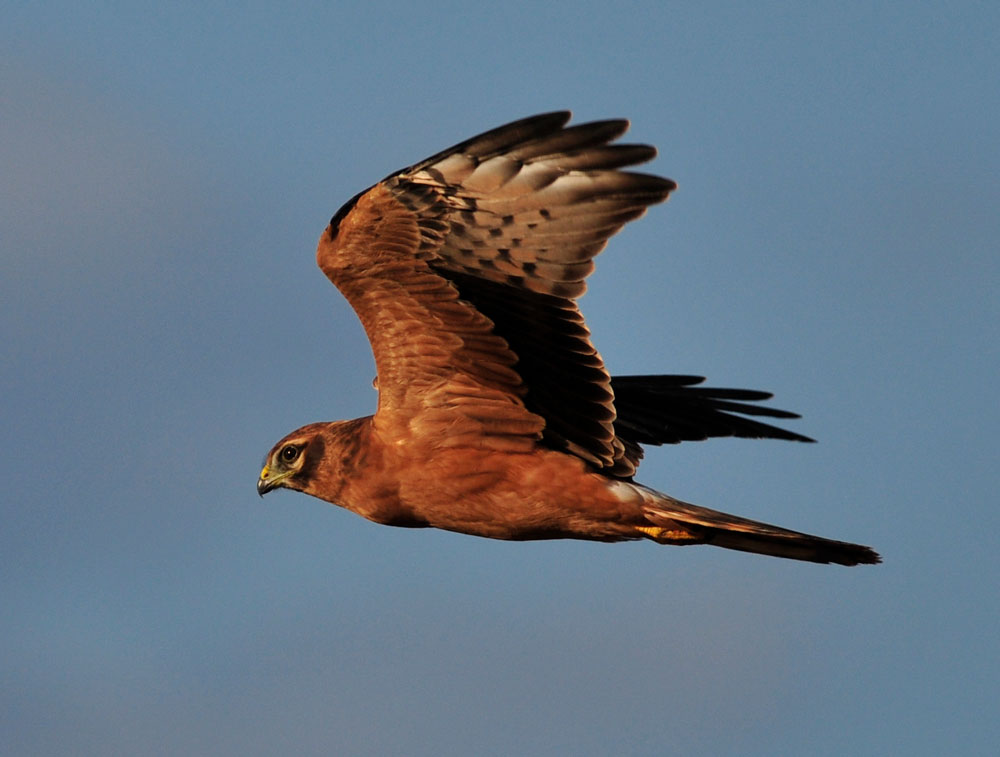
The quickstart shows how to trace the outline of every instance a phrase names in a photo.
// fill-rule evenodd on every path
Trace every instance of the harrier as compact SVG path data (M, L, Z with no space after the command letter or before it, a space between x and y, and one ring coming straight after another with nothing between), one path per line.
M610 376L590 337L577 303L599 252L620 228L666 198L677 185L668 179L621 169L651 160L657 152L647 145L611 144L629 128L625 119L568 126L568 111L522 119L470 139L392 175L355 196L335 214L318 242L317 264L359 315L375 355L378 404L373 417L309 424L287 435L269 451L256 487L261 495L279 487L302 491L382 524L406 527L432 527L485 537L513 540L571 538L611 542L640 539L675 545L703 544L813 562L851 565L881 561L869 547L816 537L685 503L633 481L643 446L727 436L811 441L807 437L746 417L797 418L795 414L755 404L772 396L762 391L702 388L697 376Z

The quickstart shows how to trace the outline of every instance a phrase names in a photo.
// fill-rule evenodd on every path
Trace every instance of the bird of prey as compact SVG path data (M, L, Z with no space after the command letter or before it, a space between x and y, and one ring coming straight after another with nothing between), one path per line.
M336 213L318 241L317 264L358 313L376 360L377 411L371 417L306 425L283 438L268 453L256 487L261 495L279 487L302 491L384 525L428 527L505 540L572 538L609 542L642 539L674 545L704 544L806 561L852 565L881 561L869 547L813 536L689 504L633 481L643 446L726 436L812 441L806 437L747 417L796 418L795 414L752 403L771 397L765 392L700 387L701 377L668 375L611 377L594 345L577 304L597 256L612 235L677 188L672 180L622 169L653 159L653 146L612 143L629 128L626 119L568 125L570 112L555 112L523 119L481 134L393 174L355 196Z

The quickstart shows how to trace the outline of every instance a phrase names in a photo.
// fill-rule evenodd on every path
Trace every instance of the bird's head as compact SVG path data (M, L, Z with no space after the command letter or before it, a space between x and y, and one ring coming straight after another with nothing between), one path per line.
M277 488L287 488L299 491L307 491L316 468L323 455L324 444L321 433L326 424L311 424L289 434L272 447L266 456L257 483L257 490L260 496Z

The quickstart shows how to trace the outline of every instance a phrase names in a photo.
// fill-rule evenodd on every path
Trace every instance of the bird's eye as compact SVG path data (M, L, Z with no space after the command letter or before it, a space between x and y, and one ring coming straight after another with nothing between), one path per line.
M290 463L295 461L299 455L300 449L294 445L288 445L281 449L280 456L281 460L286 463Z

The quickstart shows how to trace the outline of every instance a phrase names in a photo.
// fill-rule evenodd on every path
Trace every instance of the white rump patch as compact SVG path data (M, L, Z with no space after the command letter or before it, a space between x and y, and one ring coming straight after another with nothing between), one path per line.
M607 483L609 489L615 497L624 502L631 503L646 501L640 487L634 484L624 481L612 480Z

